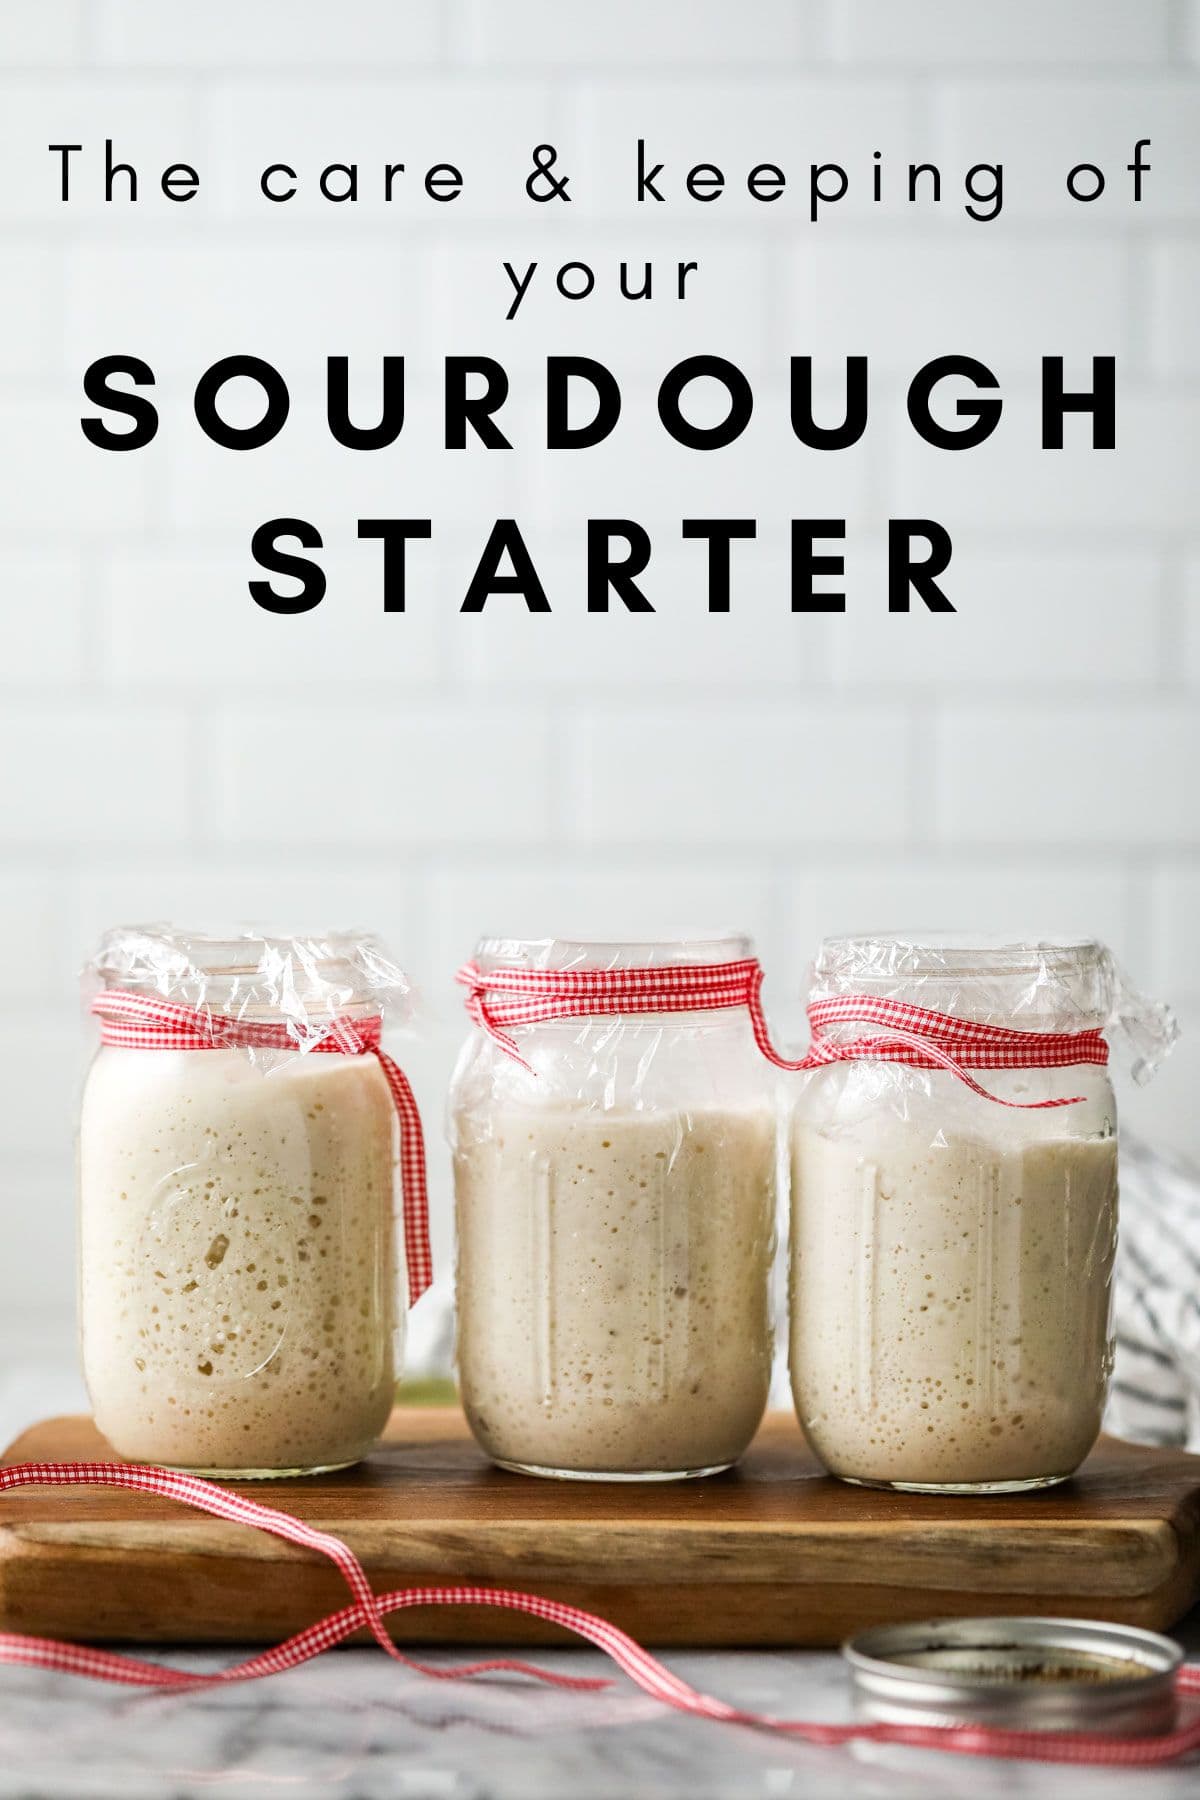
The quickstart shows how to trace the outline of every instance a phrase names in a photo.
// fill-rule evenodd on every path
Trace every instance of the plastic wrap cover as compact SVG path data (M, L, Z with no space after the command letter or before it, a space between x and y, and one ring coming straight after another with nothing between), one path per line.
M533 1075L479 1030L472 1030L464 1044L453 1081L448 1116L451 1141L489 1131L493 1104L503 1102L535 1107L566 1106L592 1112L682 1110L758 1100L770 1087L770 1070L753 1044L748 1013L740 1009L663 1015L587 1016L514 1027L511 1032ZM753 954L748 938L737 934L701 933L668 941L607 943L564 938L529 940L486 938L478 944L475 959L480 968L603 969L725 962Z
M376 937L353 930L305 935L267 935L248 929L218 935L160 924L116 927L106 933L82 976L85 1000L104 986L153 993L185 1006L230 1017L284 1022L301 1050L323 1035L331 1018L340 1014L382 1014L386 1023L398 1023L412 1016L413 994L409 980Z
M884 933L825 938L811 972L810 999L856 992L902 1000L964 1018L1040 1032L1072 1032L1100 1028L1106 1033L1116 1065L1140 1083L1149 1080L1176 1040L1179 1028L1171 1007L1137 993L1106 946L1091 939L1006 940L946 933Z

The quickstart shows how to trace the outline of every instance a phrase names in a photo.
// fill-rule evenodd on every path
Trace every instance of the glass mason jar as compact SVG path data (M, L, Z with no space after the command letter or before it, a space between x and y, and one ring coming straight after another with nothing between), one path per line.
M1021 1111L980 1096L949 1070L866 1059L833 1062L803 1077L793 1113L790 1368L797 1415L813 1447L833 1475L872 1486L947 1492L1006 1492L1060 1483L1080 1465L1098 1436L1113 1360L1110 1296L1117 1227L1117 1116L1109 1072L1097 1064L976 1070L973 1077L992 1094L1021 1103L1080 1095L1077 1104ZM828 939L814 968L812 999L851 994L903 1001L958 1018L1032 1032L1073 1033L1106 1027L1114 1016L1113 967L1107 951L1093 941L980 945L938 937L922 940L893 937ZM846 1042L872 1032L873 1026L847 1023L830 1030Z
M460 1056L449 1101L457 1212L457 1356L463 1406L474 1434L494 1461L523 1473L584 1479L654 1480L708 1474L730 1466L749 1445L766 1407L772 1352L769 1281L775 1238L777 1128L770 1069L754 1044L748 1014L742 1009L666 1015L593 1016L518 1026L511 1031L527 1069L481 1029L473 1031ZM748 939L733 937L710 941L605 944L563 940L483 940L475 955L480 969L615 969L723 962L749 955Z
M386 1077L375 1054L305 1053L332 1020L379 1016L384 999L407 991L373 939L347 935L314 940L245 936L221 939L154 927L108 933L91 968L102 992L157 996L236 1027L285 1025L287 1048L232 1042L204 1049L101 1047L92 1063L83 1095L79 1145L79 1296L82 1360L97 1424L117 1452L132 1459L239 1478L309 1473L352 1464L371 1448L389 1414L403 1342L402 1240L397 1228L397 1117Z

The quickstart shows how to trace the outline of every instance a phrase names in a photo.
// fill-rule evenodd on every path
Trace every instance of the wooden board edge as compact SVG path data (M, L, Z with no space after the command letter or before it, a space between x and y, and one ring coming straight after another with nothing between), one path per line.
M684 1648L797 1648L836 1645L854 1631L876 1623L952 1616L1061 1613L1061 1599L1019 1591L998 1595L970 1590L933 1596L925 1589L891 1590L884 1599L872 1584L832 1584L793 1590L776 1583L743 1583L714 1592L703 1585L555 1582L537 1584L538 1594L596 1613L647 1645ZM54 1568L26 1564L19 1587L0 1596L0 1621L5 1629L75 1641L242 1646L277 1643L344 1604L346 1591L333 1572L304 1571L305 1579L266 1584L260 1571L229 1559L223 1566L220 1585L213 1587L210 1570L183 1572L171 1591L188 1621L185 1633L175 1627L159 1586L143 1594L137 1579L122 1579L123 1561L112 1559L107 1570L94 1566L73 1590L64 1589ZM576 1640L543 1623L506 1612L454 1607L394 1613L388 1628L402 1644L570 1643ZM1071 1614L1168 1632L1186 1610L1186 1598L1169 1586L1152 1594L1112 1602L1080 1596ZM229 1620L252 1586L255 1611L232 1629ZM418 1571L395 1571L394 1587L422 1586Z
M645 1525L605 1525L599 1550L596 1528L584 1522L504 1521L370 1523L318 1520L352 1546L375 1583L393 1583L397 1567L421 1579L530 1583L561 1581L655 1582L671 1549L680 1551L694 1575L680 1585L704 1585L716 1592L744 1583L743 1553L753 1555L757 1582L777 1581L796 1591L862 1577L862 1532L812 1525L799 1538L782 1527L678 1524L649 1544ZM1200 1586L1200 1555L1181 1556L1181 1539L1167 1520L1104 1523L1063 1533L1020 1527L971 1536L959 1560L951 1555L958 1532L913 1534L910 1526L894 1528L904 1552L880 1562L875 1584L882 1592L919 1585L933 1593L950 1592L947 1582L964 1576L982 1591L1004 1593L1019 1585L1032 1565L1048 1570L1046 1581L1093 1598L1135 1599L1175 1582ZM23 1558L56 1559L64 1568L87 1555L119 1556L154 1580L181 1557L213 1563L233 1558L269 1578L274 1567L311 1565L309 1551L231 1523L185 1516L166 1520L0 1521L0 1574Z

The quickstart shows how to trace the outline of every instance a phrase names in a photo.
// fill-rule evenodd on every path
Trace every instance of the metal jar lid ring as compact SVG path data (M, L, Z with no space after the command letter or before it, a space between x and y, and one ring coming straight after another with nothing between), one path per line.
M1139 1628L1094 1621L1035 1617L947 1618L875 1627L858 1634L842 1646L850 1671L856 1716L868 1723L940 1725L980 1724L1010 1730L1082 1731L1117 1736L1153 1735L1171 1730L1175 1722L1175 1675L1184 1657L1173 1640Z

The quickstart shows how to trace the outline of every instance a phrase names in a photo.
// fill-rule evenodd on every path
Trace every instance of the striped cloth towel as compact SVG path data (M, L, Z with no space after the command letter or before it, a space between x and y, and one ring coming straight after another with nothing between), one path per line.
M1105 1423L1108 1430L1134 1441L1200 1450L1200 1171L1174 1160L1123 1134L1121 1146L1120 1232L1115 1283L1116 1356L1113 1387Z

